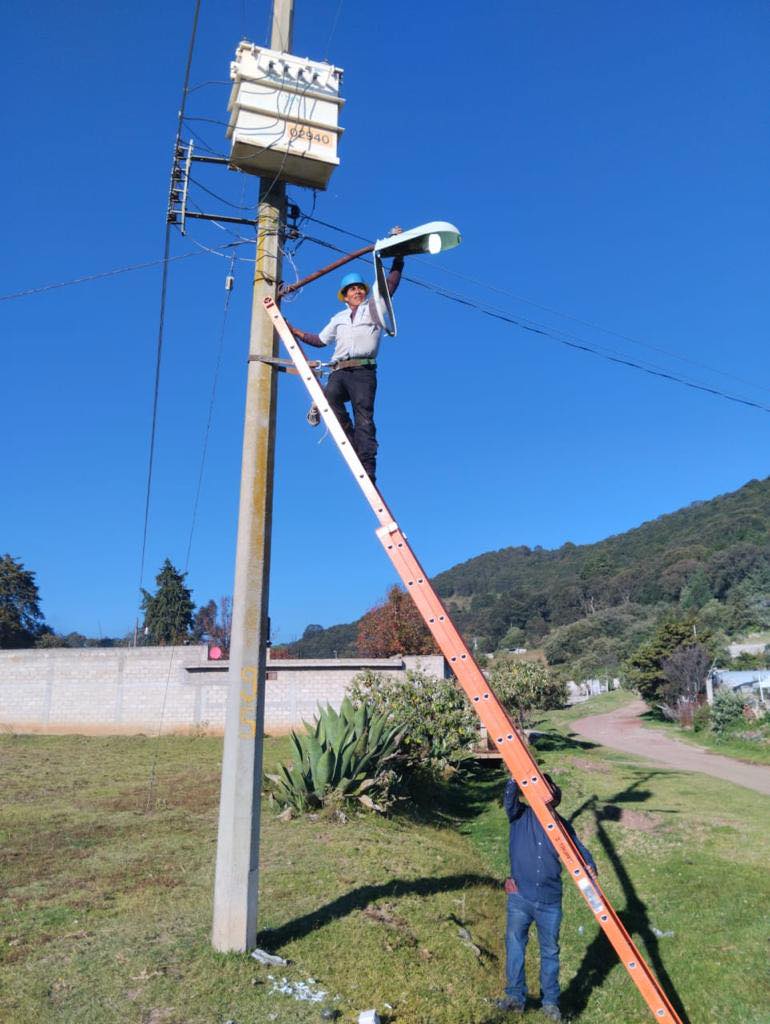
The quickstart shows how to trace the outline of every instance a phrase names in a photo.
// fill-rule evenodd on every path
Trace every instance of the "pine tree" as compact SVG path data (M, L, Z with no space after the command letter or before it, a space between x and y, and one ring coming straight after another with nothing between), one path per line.
M189 640L193 621L194 603L191 597L191 592L184 584L187 573L180 573L167 558L164 562L160 572L156 578L157 590L154 595L143 589L144 630L149 642L156 645L183 644Z
M640 645L627 660L625 668L628 678L645 702L652 707L665 699L666 688L671 685L666 673L665 663L676 652L692 647L703 648L706 656L713 655L714 644L711 636L706 630L701 630L699 636L695 631L693 621L689 619L682 621L672 621L661 623L652 638Z
M31 647L44 629L44 618L39 606L39 595L34 572L25 569L23 563L15 559L9 553L0 557L0 648L16 648Z

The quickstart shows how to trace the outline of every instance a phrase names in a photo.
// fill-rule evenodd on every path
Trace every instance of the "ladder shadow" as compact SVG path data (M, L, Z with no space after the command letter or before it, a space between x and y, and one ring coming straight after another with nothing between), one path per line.
M605 827L605 822L621 820L622 804L643 803L652 795L652 791L639 788L649 779L659 774L672 774L652 771L640 777L624 790L616 794L606 802L599 802L595 796L588 798L570 817L571 824L583 812L593 812L596 828L596 835L621 885L626 901L623 909L615 908L628 932L642 947L658 980L683 1024L691 1024L661 956L659 940L652 927L646 905L640 897ZM586 1008L592 991L602 986L610 972L618 962L617 955L601 929L585 951L581 964L561 996L561 1006L565 1012L577 1018Z
M410 880L396 879L384 884L360 886L309 913L296 918L277 927L261 931L257 937L257 944L272 951L282 948L286 943L306 937L309 933L334 921L345 917L357 910L364 910L372 901L409 895L428 896L480 886L489 886L500 889L500 879L485 875L464 873L441 877L423 877Z
M599 744L579 738L577 734L573 733L566 734L554 730L542 731L535 729L530 732L529 743L535 750L542 752L576 752L597 749Z

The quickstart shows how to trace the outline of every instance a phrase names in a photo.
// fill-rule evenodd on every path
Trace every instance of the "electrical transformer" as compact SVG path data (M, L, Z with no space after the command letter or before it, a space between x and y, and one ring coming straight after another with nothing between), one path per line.
M325 189L333 170L340 163L337 154L338 140L343 130L338 125L340 109L344 101L339 94L343 70L332 65L290 55L244 41L239 44L229 73L233 83L228 106L230 116L226 134L231 140L230 167L249 173L305 187Z

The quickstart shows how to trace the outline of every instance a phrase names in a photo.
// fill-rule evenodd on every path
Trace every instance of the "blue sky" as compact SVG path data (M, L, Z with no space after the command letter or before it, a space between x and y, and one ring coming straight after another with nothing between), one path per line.
M433 219L449 219L463 230L463 246L439 257L407 261L407 273L586 343L770 407L768 329L768 26L764 4L719 2L465 3L453 0L378 5L296 0L294 52L344 67L341 166L315 204L315 217L369 238ZM591 542L767 474L768 413L685 388L505 324L404 281L397 297L399 336L382 344L378 393L379 485L429 574L493 548ZM36 572L46 619L56 630L118 636L131 628L136 614L161 270L153 268L1 302L4 455L0 545ZM168 176L193 3L106 5L85 0L75 7L43 2L6 13L0 65L5 106L2 200L5 253L2 295L161 258ZM271 600L274 639L290 640L312 622L327 625L355 618L382 596L394 578L374 534L375 523L330 441L304 423L307 401L296 379L280 380ZM198 247L220 248L234 237L203 222L172 242L172 254L199 253L171 266L145 579L149 586L165 557L184 567L221 331L228 260ZM188 582L198 603L232 591L248 329L251 245L241 245L219 372L202 491L190 550ZM229 62L241 37L265 44L269 10L264 2L203 3L187 114L224 122ZM317 331L337 308L335 277L311 286L286 310L293 322ZM196 176L231 203L254 202L257 182L216 167ZM294 259L302 275L329 261L329 251L305 240ZM226 153L223 125L190 120L191 128L215 151ZM308 222L306 234L355 249L357 240ZM194 200L207 212L234 212L198 189ZM311 191L289 189L304 212L314 209Z

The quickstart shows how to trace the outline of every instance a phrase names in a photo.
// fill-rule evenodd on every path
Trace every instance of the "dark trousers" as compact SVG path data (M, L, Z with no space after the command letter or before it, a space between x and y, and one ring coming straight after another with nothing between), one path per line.
M371 480L375 483L377 443L373 412L377 384L376 369L372 367L354 367L333 371L324 390L330 405ZM352 405L353 418L352 422L345 403Z

